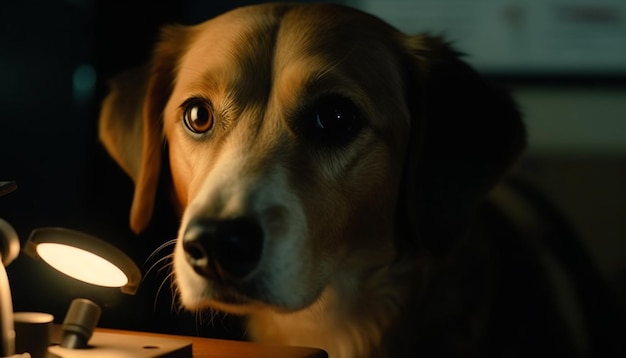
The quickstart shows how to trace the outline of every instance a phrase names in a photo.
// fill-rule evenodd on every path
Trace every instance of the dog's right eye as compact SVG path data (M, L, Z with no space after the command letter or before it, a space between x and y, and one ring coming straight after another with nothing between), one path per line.
M210 105L207 101L195 98L187 101L182 105L183 111L183 121L187 129L193 133L200 134L207 132L213 127L214 120L213 115L213 111Z
M321 99L306 113L307 121L309 127L306 131L309 137L317 142L327 145L339 145L347 143L357 135L362 126L362 118L360 112L354 103L348 99L341 96L330 96Z

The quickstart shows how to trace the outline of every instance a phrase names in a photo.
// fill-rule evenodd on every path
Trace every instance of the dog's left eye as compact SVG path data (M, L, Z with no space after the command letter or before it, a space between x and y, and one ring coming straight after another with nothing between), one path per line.
M203 100L197 99L192 99L185 102L182 107L184 111L183 116L183 121L186 127L193 133L201 134L210 130L213 126L214 121L213 116L213 112L210 104Z
M358 132L362 125L361 115L358 109L354 103L348 99L340 96L331 96L320 99L312 109L308 111L307 118L310 128L308 132L312 139L321 143L329 145L339 145L344 144L353 138Z

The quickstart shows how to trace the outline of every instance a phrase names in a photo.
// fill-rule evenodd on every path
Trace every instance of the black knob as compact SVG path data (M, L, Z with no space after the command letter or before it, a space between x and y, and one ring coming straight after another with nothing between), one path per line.
M61 347L75 349L86 348L96 326L101 314L101 309L97 304L87 299L79 298L72 301L64 320L62 327L62 338Z

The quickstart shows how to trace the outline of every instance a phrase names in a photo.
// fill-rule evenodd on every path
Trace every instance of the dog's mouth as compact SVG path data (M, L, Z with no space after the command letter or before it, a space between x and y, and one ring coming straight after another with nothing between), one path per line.
M265 231L252 219L246 218L215 221L210 219L191 219L178 239L174 255L174 268L180 301L184 307L190 310L215 309L237 314L247 314L263 309L285 312L294 312L307 307L318 298L325 286L324 274L308 272L311 265L303 265L304 258L298 254L298 250L295 245L303 240L281 240L274 240L270 250L264 246L263 236Z
M263 229L253 219L245 218L226 220L214 220L203 218L190 221L177 245L174 262L178 286L183 305L193 310L210 307L236 313L240 313L254 307L276 305L263 289L264 277L259 268L263 250Z
M212 282L206 286L210 288L210 294L208 291L205 297L210 297L207 301L209 306L220 307L226 311L239 311L245 307L263 305L265 304L245 293L242 290L229 285L221 284L216 282Z
M246 313L252 309L250 308L266 304L258 296L257 291L250 282L227 279L217 274L211 274L209 278L205 270L200 270L189 263L189 259L177 249L175 253L174 262L176 277L176 284L178 288L179 297L183 306L188 309L194 311L213 308L232 313Z

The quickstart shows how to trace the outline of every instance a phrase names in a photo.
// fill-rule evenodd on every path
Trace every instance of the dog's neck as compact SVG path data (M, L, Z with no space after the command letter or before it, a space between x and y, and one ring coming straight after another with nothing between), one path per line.
M322 348L333 358L371 357L386 356L385 352L379 352L384 332L388 331L390 327L397 324L411 294L410 290L417 280L415 276L416 268L403 263L397 263L392 266L379 268L368 273L361 272L362 281L353 281L355 276L345 275L346 281L328 286L315 303L303 310L291 313L281 313L269 309L257 312L250 316L248 326L251 337L254 341L278 344ZM336 287L343 287L342 292L338 292ZM338 276L335 281L344 279Z

